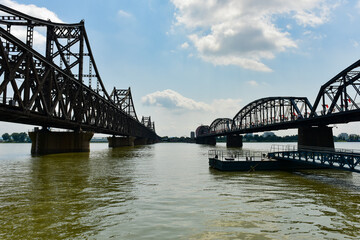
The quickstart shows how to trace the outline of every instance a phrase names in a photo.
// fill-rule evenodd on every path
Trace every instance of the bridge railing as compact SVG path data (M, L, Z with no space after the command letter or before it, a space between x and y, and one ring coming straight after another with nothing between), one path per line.
M276 152L293 151L297 151L297 147L296 145L292 145L288 144L287 145L281 144L283 145L279 144L273 144L272 146L271 144L270 152Z

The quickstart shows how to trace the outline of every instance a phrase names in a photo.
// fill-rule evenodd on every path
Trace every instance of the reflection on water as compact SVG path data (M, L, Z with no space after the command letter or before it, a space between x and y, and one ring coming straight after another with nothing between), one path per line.
M163 143L147 146L112 149L108 149L106 144L92 144L90 153L59 154L40 157L30 157L30 144L0 144L0 239L71 239L75 238L106 239L273 239L356 239L360 234L360 174L333 170L313 170L289 172L224 173L208 168L207 152L211 147L192 144ZM259 143L255 144L245 144L245 148L264 150L269 149L270 145ZM215 148L225 148L221 144Z

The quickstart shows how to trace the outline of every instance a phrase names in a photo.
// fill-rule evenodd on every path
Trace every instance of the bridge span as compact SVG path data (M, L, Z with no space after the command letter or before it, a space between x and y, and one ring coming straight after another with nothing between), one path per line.
M109 140L112 147L157 141L158 137L155 131L155 127L150 117L144 117L139 121L134 106L130 88L126 89L120 89L114 88L111 94L108 94L100 75L90 46L90 42L83 21L74 24L56 23L32 17L0 4L0 121L4 121L41 126L43 130L30 133L33 144L32 152L36 154L72 151L89 151L89 142L94 132L114 135ZM73 130L73 133L53 133L46 130L51 127Z
M358 60L321 86L315 102L312 105L306 97L269 97L256 100L243 107L232 119L226 118L220 118L216 119L209 125L199 126L196 131L196 139L197 143L208 144L216 144L216 136L227 136L227 146L232 147L242 147L242 138L241 134L288 129L298 129L298 147L321 147L334 148L332 128L327 125L360 121L360 60Z

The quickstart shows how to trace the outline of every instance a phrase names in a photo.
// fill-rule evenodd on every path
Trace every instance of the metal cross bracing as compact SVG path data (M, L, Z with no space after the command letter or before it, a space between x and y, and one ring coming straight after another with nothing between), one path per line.
M316 99L310 117L317 118L327 119L328 115L332 117L332 122L344 123L352 121L360 121L360 115L359 113L360 109L360 59L342 71L323 85L321 87Z
M141 122L142 124L148 128L153 130L154 132L155 130L155 123L153 122L151 122L151 118L150 116L148 117L143 116Z
M222 117L214 120L208 132L203 132L202 136L218 136L232 134L238 134L276 130L295 128L306 126L325 126L331 124L346 123L356 121L360 121L360 59L338 74L321 87L314 104L312 106L306 97L269 97L256 100L243 107L235 116L232 120L232 124L231 129L217 126L221 121Z
M127 114L132 117L138 121L137 114L136 116L135 108L134 106L130 87L127 89L116 89L115 87L110 95L111 100L122 110Z
M118 94L113 100L107 92L98 71L90 46L83 21L73 24L56 23L35 18L9 8L0 4L0 120L5 121L60 128L79 130L79 129L116 135L129 135L139 137L157 138L156 133L150 128L139 122L136 116L130 89L122 96ZM26 36L21 39L22 35Z

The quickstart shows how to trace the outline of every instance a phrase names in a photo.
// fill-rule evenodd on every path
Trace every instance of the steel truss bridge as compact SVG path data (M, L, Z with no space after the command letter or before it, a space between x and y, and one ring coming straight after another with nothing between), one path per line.
M144 117L139 122L134 106L130 88L126 89L114 89L110 94L106 91L95 61L83 21L74 24L56 23L35 18L9 8L0 4L0 117L0 121L4 121L49 127L90 131L100 133L156 139L155 127L150 117Z
M331 79L321 87L313 106L306 97L269 97L256 100L248 104L239 111L233 119L225 118L219 118L215 120L208 126L200 126L196 131L196 137L199 138L211 137L267 131L296 128L307 126L325 126L331 124L335 124L346 123L360 120L360 60L358 60Z

